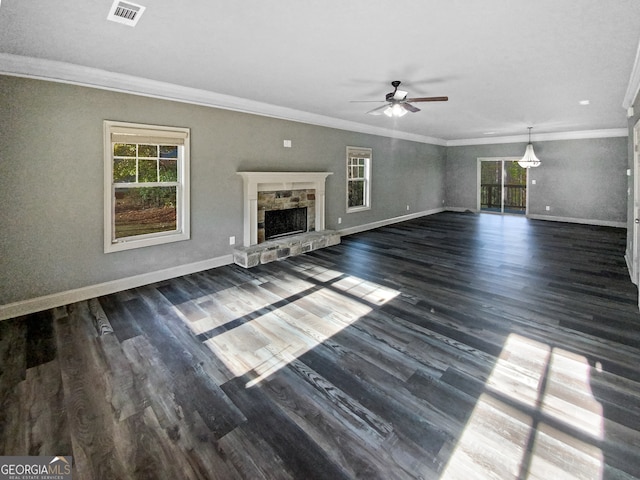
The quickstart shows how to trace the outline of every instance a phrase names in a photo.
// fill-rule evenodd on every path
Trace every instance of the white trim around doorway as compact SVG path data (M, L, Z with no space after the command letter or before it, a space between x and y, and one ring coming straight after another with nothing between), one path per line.
M506 161L517 162L522 158L510 156L508 157L477 157L477 167L476 186L477 190L476 199L476 211L481 213L498 214L504 215L509 213L499 212L493 212L481 209L481 163L484 161ZM525 216L528 216L529 206L529 172L527 168L526 183L526 193ZM504 185L504 178L503 183Z

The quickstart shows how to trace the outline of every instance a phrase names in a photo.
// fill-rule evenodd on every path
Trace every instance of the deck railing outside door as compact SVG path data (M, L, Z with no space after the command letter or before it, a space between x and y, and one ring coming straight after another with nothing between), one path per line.
M504 212L511 211L525 212L526 208L526 185L504 184ZM494 209L500 212L501 206L501 185L497 184L481 184L481 208L490 210Z

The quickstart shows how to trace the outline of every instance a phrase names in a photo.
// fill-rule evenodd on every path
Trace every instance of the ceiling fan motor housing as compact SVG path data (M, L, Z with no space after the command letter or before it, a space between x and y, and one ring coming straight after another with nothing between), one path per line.
M394 91L389 93L387 93L385 97L387 101L394 102L395 102L402 99L396 98L396 95L399 85L400 87L401 81L391 81L392 86L394 87ZM406 97L406 94L403 96Z

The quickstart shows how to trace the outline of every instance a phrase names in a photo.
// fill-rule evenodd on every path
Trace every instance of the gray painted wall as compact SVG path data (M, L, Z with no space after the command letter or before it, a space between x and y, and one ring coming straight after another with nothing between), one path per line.
M542 162L541 166L529 171L529 181L536 179L536 185L529 184L529 214L578 219L589 221L627 222L627 190L628 180L626 172L628 162L627 140L624 136L611 138L534 142L534 150ZM447 207L475 210L477 206L477 157L522 157L526 143L505 144L449 147L447 151L446 184ZM544 210L547 205L551 207L550 211Z
M628 196L627 207L627 242L626 251L627 259L631 264L634 260L633 235L633 226L635 218L633 209L634 193L634 175L638 172L635 172L634 153L634 126L640 119L640 95L638 95L633 105L634 115L628 118L628 128L629 132L627 145L628 147L628 167L633 174L628 179L628 187L631 194Z
M11 77L0 76L0 201L3 207L0 216L0 305L218 257L231 253L229 235L242 240L242 180L235 172L245 170L302 170L335 172L327 180L327 229L338 229L337 218L342 217L340 228L354 227L407 214L406 205L410 206L410 213L443 207L446 148L436 146L321 127L228 111L63 84ZM103 123L105 119L191 128L191 241L107 254L103 252ZM347 145L373 148L372 173L372 209L346 215L345 173L345 151ZM292 139L293 148L283 148L283 139Z

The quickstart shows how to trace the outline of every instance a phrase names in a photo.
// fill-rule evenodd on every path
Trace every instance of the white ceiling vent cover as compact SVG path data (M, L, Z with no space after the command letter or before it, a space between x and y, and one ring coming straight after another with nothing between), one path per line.
M115 0L111 8L107 19L118 23L120 23L131 26L135 26L144 11L146 7L133 3L120 0Z

